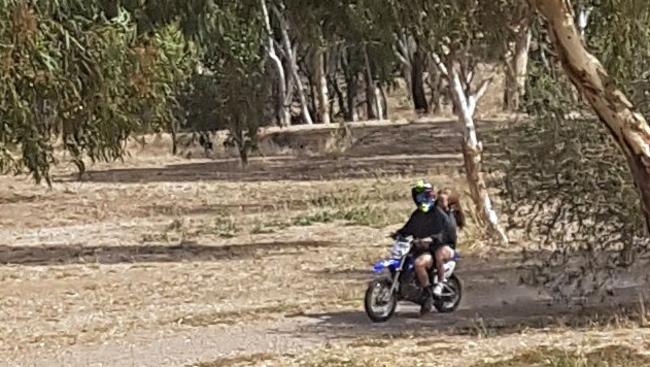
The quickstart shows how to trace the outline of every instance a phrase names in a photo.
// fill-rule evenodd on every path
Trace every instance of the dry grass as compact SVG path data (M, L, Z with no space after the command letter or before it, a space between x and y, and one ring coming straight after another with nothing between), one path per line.
M588 352L565 350L544 347L525 351L513 357L504 360L493 362L482 362L474 365L474 367L615 367L625 367L650 366L650 356L644 354L640 354L638 350L622 345L609 345Z

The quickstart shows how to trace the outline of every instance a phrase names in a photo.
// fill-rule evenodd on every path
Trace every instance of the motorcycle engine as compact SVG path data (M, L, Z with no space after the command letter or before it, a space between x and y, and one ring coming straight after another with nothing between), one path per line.
M414 272L405 272L400 275L400 294L402 299L417 303L421 297L421 289L418 284Z

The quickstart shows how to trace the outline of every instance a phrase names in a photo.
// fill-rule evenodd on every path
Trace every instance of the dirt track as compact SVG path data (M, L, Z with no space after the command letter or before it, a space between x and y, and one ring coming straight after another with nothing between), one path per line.
M570 309L548 305L547 297L518 283L520 274L515 256L504 253L489 263L477 253L469 252L460 264L459 273L466 289L461 309L453 315L433 314L421 319L412 305L401 305L394 320L378 326L369 322L362 310L362 298L371 262L385 255L389 244L384 237L410 212L407 186L416 177L426 174L441 185L456 185L463 181L453 164L441 168L436 159L454 162L453 141L440 141L437 154L420 151L437 131L423 134L421 128L404 127L415 150L395 154L395 141L380 136L343 158L305 157L278 157L254 161L246 171L238 170L231 161L185 160L160 157L98 167L82 184L62 174L51 191L19 178L0 177L0 324L0 366L182 366L211 361L210 366L245 364L293 365L329 344L361 351L369 348L365 341L373 339L374 346L401 345L402 340L449 340L472 351L451 350L439 359L442 365L456 365L518 350L517 335L528 332L533 346L552 342L565 334L565 340L581 340L601 331L573 332L558 325L618 312L618 305L605 304L586 309ZM621 341L641 350L648 341L646 330L616 329ZM352 225L330 213L357 207L368 202L372 204L359 219L356 211L344 212L353 220L389 225ZM619 289L615 303L630 303L639 289ZM464 233L464 246L468 244L470 233ZM593 338L607 342L606 334Z

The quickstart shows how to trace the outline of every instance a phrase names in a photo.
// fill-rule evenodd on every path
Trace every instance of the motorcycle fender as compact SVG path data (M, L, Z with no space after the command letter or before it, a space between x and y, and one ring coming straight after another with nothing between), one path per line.
M385 269L393 269L393 270L399 267L400 261L396 259L390 259L386 260L381 260L374 264L373 268L373 272L375 273L379 273L381 272Z

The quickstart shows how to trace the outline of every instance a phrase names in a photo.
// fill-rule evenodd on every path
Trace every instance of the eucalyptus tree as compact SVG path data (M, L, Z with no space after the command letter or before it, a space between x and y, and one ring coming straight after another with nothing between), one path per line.
M554 47L568 77L589 103L608 129L627 159L635 183L641 194L646 225L650 229L650 127L645 119L617 86L601 62L586 49L579 32L573 20L572 10L566 2L558 0L536 0L534 3L539 12L546 18ZM637 1L617 2L613 1L611 4L628 16L628 21L635 18L639 20L627 26L620 24L623 28L618 28L611 35L622 34L623 45L616 54L618 58L624 59L621 55L636 53L629 43L630 31L639 26L647 34L648 24L643 25L643 20L648 20L648 2ZM620 46L609 46L615 48Z
M191 62L183 56L184 40L171 23L154 38L137 34L132 15L120 7L108 17L103 11L103 4L98 1L66 1L52 2L7 0L0 9L0 57L2 64L0 75L0 165L4 171L20 172L26 168L38 182L43 179L49 182L49 169L55 161L54 144L58 138L81 172L85 169L84 158L95 160L112 160L124 156L123 142L131 133L166 125L171 117L172 90L175 83L183 78Z

